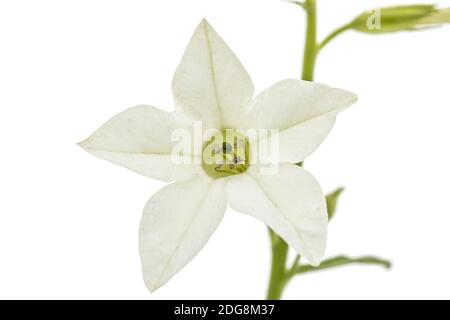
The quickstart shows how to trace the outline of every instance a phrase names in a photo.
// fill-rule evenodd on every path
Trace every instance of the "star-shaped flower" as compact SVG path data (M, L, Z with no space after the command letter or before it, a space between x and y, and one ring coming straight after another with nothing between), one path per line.
M153 195L145 206L140 227L140 250L144 279L149 290L154 291L163 285L192 259L203 247L222 220L228 204L232 209L255 217L263 222L284 239L288 244L313 265L318 266L325 252L328 220L325 198L320 186L312 175L297 165L315 151L333 127L337 113L355 102L357 97L349 92L314 83L296 80L281 81L254 98L254 89L250 77L237 58L207 21L203 20L195 31L173 79L173 91L177 111L168 112L149 106L133 107L115 116L79 145L89 153L149 177L172 183ZM202 121L204 128L214 128L226 133L222 149L214 140L177 154L172 151L177 144L172 134L181 128L193 133L196 121ZM267 156L258 152L272 135L276 135L278 144L275 156L270 150ZM269 132L260 140L245 135L245 129L262 130ZM262 169L275 160L277 171L267 175ZM186 156L204 161L184 162Z

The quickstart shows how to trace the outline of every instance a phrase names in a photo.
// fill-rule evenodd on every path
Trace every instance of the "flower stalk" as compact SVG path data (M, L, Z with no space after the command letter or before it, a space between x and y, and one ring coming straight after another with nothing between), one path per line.
M303 65L302 80L313 81L314 77L315 64L316 60L317 52L317 9L316 0L306 0L304 8L306 12L306 38L304 52Z
M286 263L288 256L289 248L286 242L282 239L275 233L269 229L269 234L271 241L272 255L272 259L271 274L268 292L267 297L268 300L280 300L285 287L287 283Z

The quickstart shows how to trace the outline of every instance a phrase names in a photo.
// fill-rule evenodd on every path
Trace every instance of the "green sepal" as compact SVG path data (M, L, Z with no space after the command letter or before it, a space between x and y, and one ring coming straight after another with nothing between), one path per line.
M430 25L428 26L435 25L439 25L446 24L450 23L450 8L446 8L437 11L421 19L420 19L419 23L423 25Z
M326 200L328 213L329 220L331 220L334 215L335 215L339 198L341 194L345 191L345 188L341 187L326 196Z

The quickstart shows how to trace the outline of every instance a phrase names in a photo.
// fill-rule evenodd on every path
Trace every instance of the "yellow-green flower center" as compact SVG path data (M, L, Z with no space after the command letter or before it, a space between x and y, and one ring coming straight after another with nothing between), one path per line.
M202 166L205 172L211 177L216 178L220 178L243 173L248 169L250 162L249 155L250 153L248 140L245 136L233 129L227 129L220 133L214 136L204 145L202 159Z

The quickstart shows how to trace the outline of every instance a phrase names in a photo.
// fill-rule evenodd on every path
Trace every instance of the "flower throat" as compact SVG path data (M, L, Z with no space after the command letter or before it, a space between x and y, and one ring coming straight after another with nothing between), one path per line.
M245 136L233 129L227 129L214 136L204 145L202 157L202 166L205 172L212 178L220 178L243 173L248 169L250 162L249 155L250 153L248 140Z

